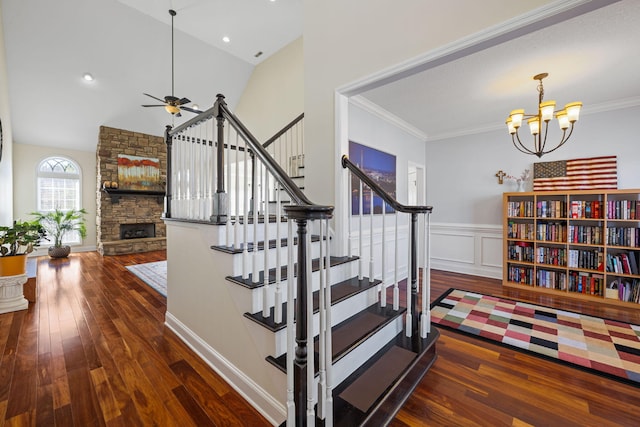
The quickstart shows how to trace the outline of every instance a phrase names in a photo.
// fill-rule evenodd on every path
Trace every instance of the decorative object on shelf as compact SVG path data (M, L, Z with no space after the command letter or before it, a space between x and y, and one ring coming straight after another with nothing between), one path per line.
M12 226L0 226L0 276L12 276L25 274L26 268L26 255L30 253L39 245L41 240L46 237L46 231L38 221L15 221Z
M544 97L544 90L542 80L548 76L548 72L534 75L533 79L539 81L537 89L539 93L538 98L538 113L530 115L526 114L523 109L512 110L506 121L508 130L512 137L512 141L516 149L526 154L531 154L540 157L556 150L562 146L571 136L573 131L575 122L579 120L579 114L582 106L582 102L573 102L565 105L564 109L556 112L555 115L558 120L559 126L562 131L562 136L558 144L554 147L550 149L546 149L548 126L554 115L555 101L543 101ZM533 137L533 149L527 148L521 141L518 131L522 124L523 119L526 119ZM544 122L544 131L541 130Z
M601 157L585 158L559 161L534 163L533 172L533 191L574 190L603 189L617 189L617 156L603 156Z
M180 111L183 110L198 114L202 112L198 110L183 105L192 102L187 98L178 98L174 96L174 21L174 17L177 14L175 10L169 10L169 14L171 15L171 82L172 86L171 91L171 95L167 96L161 99L146 93L143 94L162 103L163 104L141 105L144 107L163 107L169 113L178 117L182 116L181 115Z
M529 179L530 175L530 169L526 169L521 173L520 177L518 177L510 175L506 175L505 174L504 179L514 180L516 182L517 186L517 191L522 192L526 191L524 187L527 180Z
M502 185L504 182L504 177L508 176L507 175L506 173L501 170L499 170L495 175L498 179L498 184Z
M86 213L85 209L62 211L64 210L57 209L45 213L37 212L31 213L47 232L50 235L54 237L54 245L48 248L48 253L51 258L64 258L68 256L71 250L70 246L62 244L63 239L66 234L73 231L77 231L82 238L86 237L86 227L84 217Z

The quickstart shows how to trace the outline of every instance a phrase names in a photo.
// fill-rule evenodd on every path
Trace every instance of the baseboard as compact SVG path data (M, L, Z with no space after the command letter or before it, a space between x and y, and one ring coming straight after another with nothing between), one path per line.
M168 311L165 317L165 325L172 331L203 360L273 425L279 425L286 417L286 407L274 398L214 349Z

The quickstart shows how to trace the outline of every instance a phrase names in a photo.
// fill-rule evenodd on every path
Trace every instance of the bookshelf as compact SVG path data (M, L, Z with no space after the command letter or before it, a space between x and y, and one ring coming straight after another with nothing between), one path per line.
M563 293L570 297L596 299L616 304L637 306L640 302L640 189L625 190L591 190L569 191L513 192L503 194L503 286L520 288L549 293Z

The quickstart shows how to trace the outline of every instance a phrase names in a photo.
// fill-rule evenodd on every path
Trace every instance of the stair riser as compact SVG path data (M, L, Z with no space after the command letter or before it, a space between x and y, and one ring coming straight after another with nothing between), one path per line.
M370 306L378 301L378 293L375 287L363 292L361 292L332 306L331 318L332 326L339 324L356 313ZM274 353L272 353L276 358L286 352L286 328L285 328L274 333L264 328L266 334L274 336L276 344ZM314 336L317 336L319 332L319 322L320 318L319 313L315 313L313 318L314 332Z
M244 291L242 295L242 301L238 301L240 307L246 307L245 312L255 313L263 310L262 304L264 292L263 287L251 289L229 282L229 286L239 287ZM330 274L331 283L335 284L354 276L354 268L352 264L355 264L356 270L358 265L354 262L349 262L331 268ZM268 295L269 301L269 307L273 307L275 300L275 294L277 287L275 283L269 284L269 291ZM318 290L320 273L319 271L314 271L312 275L313 291ZM281 293L283 302L287 300L286 280L281 283Z
M247 242L253 242L255 234L257 237L257 241L263 241L265 237L265 228L264 223L257 223L257 229L254 233L254 225L250 222L247 226ZM230 243L234 243L237 237L238 242L241 243L244 241L244 225L240 222L235 224L232 220L229 229L229 235ZM217 227L216 245L228 246L227 241L227 225L222 225ZM266 228L268 231L268 236L270 240L275 239L278 234L278 223L274 222L270 222ZM288 222L279 222L279 234L280 238L288 238ZM318 234L318 226L314 223L310 222L307 231L308 235L314 234ZM294 237L296 236L297 226L294 225ZM235 229L237 226L237 232Z
M252 274L254 262L257 262L257 271L264 271L265 255L264 250L260 250L256 252L247 252L246 256L246 260L248 267L248 272ZM245 256L242 252L237 254L232 254L233 272L232 276L238 276L242 275ZM272 248L268 250L268 268L271 269L276 267L278 249ZM280 259L281 265L288 265L288 254L289 246L280 247ZM319 258L320 254L320 241L315 242L311 242L311 255L312 259ZM297 258L297 245L293 245L294 254L294 258ZM323 247L323 252L326 250Z

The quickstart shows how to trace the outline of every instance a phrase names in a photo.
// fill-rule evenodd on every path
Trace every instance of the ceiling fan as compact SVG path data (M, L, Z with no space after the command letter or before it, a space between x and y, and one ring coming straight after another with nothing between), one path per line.
M181 110L187 111L198 114L202 112L184 105L192 102L187 98L179 98L174 96L174 31L173 18L177 14L175 10L170 9L169 13L171 16L171 28L172 32L171 45L171 72L172 86L171 95L167 96L162 99L146 93L143 94L164 104L141 105L144 107L164 107L167 112L177 117L181 117Z

